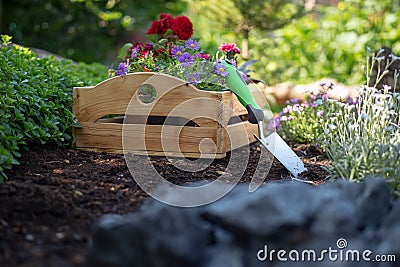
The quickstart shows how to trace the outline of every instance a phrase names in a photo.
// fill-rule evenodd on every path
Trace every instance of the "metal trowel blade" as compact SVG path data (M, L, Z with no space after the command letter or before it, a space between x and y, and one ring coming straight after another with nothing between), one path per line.
M296 177L303 172L306 171L304 164L301 160L287 144L277 133L273 133L267 137L261 140L258 136L254 135L256 139L280 161L286 168L290 173Z

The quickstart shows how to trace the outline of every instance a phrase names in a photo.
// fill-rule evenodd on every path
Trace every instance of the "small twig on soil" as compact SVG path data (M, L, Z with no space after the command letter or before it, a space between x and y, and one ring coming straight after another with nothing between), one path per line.
M314 185L316 184L312 181L307 181L302 179L294 178L296 177L291 177L292 180L296 181L310 184Z
M44 162L44 164L49 164L58 163L62 163L62 161L46 161L48 162Z

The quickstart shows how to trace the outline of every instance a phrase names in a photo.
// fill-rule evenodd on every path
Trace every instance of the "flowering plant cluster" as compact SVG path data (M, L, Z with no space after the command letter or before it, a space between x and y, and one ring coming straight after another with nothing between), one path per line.
M365 85L358 89L357 98L348 98L341 101L329 98L327 94L328 90L332 89L333 85L322 85L321 93L308 95L305 102L301 103L297 100L291 100L270 125L283 132L286 138L296 142L310 142L323 148L332 160L332 166L328 167L331 178L341 178L353 181L360 181L370 175L378 175L386 178L393 188L396 195L400 196L400 170L399 166L400 158L400 94L387 85L380 89L376 88L377 83L373 86ZM375 60L380 61L387 60L387 65L391 64L395 57L390 55L388 59L378 57L374 55L371 60L373 65ZM385 76L385 70L380 73ZM376 78L379 82L381 76ZM367 85L369 80L367 76Z
M119 58L122 60L115 71L111 67L110 72L110 77L124 75L131 72L157 72L169 74L175 76L184 80L200 89L213 90L225 90L225 78L228 74L225 66L220 62L225 59L237 67L236 57L242 51L233 43L222 43L219 47L219 52L214 56L202 51L200 44L196 39L192 39L193 31L193 26L190 20L185 16L178 16L174 18L169 14L160 14L160 19L153 21L147 32L149 41L148 43L129 43L124 45L120 52Z
M328 96L328 91L332 89L334 85L332 83L328 85L323 83L319 92L315 94L316 93L311 92L305 95L305 101L301 103L299 99L291 99L286 102L287 106L283 108L281 112L271 121L269 127L273 129L276 129L282 132L286 138L299 143L311 143L317 146L323 146L323 137L326 124L326 119L331 115L326 111L331 110L335 110ZM349 103L354 101L349 97L346 101Z

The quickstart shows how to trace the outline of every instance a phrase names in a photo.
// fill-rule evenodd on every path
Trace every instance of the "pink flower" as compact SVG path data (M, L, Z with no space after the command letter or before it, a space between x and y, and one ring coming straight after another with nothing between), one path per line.
M237 47L235 43L221 43L221 44L218 49L222 51L222 52L231 53L231 52L239 54L241 53L240 49Z
M210 54L198 53L196 55L197 58L201 58L207 60L210 58Z

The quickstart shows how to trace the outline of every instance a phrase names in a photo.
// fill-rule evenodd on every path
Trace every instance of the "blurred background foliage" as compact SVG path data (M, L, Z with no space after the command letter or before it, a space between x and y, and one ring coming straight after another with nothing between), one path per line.
M186 10L185 2L178 0L154 0L148 1L132 0L5 0L0 0L2 4L0 17L1 33L13 36L13 42L23 45L40 48L77 61L109 63L115 56L118 48L121 44L134 38L140 38L153 19L157 19L160 12L176 14L180 14Z
M389 46L396 54L400 53L400 17L400 0L384 0L380 1L372 0L312 0L306 2L304 7L306 15L297 16L288 23L274 29L252 26L249 38L250 53L249 58L259 60L254 66L254 76L263 80L270 84L292 81L298 83L306 83L315 81L325 77L331 77L343 83L351 85L362 83L365 78L361 67L366 61L366 47L376 50L383 46ZM231 15L230 20L241 20L240 14L233 12L234 0L204 0L200 1L192 0L189 11L196 20L195 31L209 47L222 41L233 41L241 43L243 36L235 32L234 24L230 27L219 20L225 16ZM211 5L215 2L220 2L214 8L206 9L207 5ZM230 7L226 4L224 9L218 9L223 3L229 3ZM209 20L212 27L203 27ZM203 6L199 8L199 4L193 4L202 2ZM271 10L272 20L274 14Z
M150 1L128 0L16 0L10 1L0 0L1 32L12 35L14 42L29 46L41 48L78 61L111 63L117 54L118 49L125 41L142 41L147 28L151 23L162 12L176 15L185 14L193 21L196 37L199 37L203 48L210 52L214 52L221 42L235 42L244 50L242 62L248 59L259 60L254 66L252 76L264 80L269 84L291 81L299 83L311 82L326 77L330 77L346 84L360 84L364 79L361 67L366 62L366 45L375 50L388 45L395 53L400 54L400 31L398 27L400 20L400 0L217 0L154 0Z

